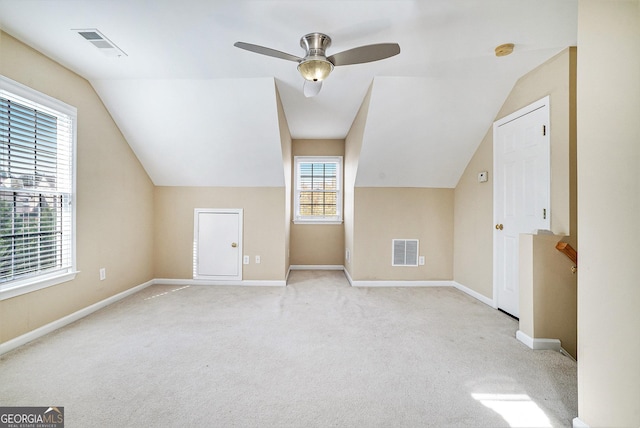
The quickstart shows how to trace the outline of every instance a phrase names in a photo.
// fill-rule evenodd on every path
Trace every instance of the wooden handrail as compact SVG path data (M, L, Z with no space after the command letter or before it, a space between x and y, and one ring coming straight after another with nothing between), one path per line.
M556 249L563 253L577 266L577 253L575 249L568 243L560 241L556 244Z

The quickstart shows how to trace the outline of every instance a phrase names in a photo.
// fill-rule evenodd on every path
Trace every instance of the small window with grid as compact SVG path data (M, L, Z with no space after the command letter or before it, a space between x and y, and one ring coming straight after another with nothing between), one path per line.
M299 223L342 223L342 157L318 157L296 156L294 161L295 173L295 183L294 206L295 211L294 222Z

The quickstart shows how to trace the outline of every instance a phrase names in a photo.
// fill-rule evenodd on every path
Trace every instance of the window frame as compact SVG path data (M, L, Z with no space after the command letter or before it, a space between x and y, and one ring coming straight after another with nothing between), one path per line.
M293 186L294 190L293 196L294 200L293 220L294 224L342 224L343 220L343 156L294 156ZM312 216L300 214L300 193L304 190L299 188L300 178L300 165L304 163L333 163L337 164L336 173L337 188L336 193L336 211L338 213L334 216Z
M78 273L76 265L76 191L77 159L77 109L59 100L8 78L0 74L0 95L19 104L23 102L30 108L40 108L44 113L62 116L67 116L71 123L70 153L71 159L71 169L70 173L71 185L69 197L70 208L69 213L71 217L70 222L69 255L70 265L57 271L41 273L0 283L0 301L66 282L74 279Z

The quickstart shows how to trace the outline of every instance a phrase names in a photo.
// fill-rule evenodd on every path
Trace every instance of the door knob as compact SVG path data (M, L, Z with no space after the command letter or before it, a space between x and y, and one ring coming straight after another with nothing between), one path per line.
M238 247L237 246L237 242L236 244L235 242L230 245L234 248Z
M503 230L503 224L496 224L496 227L495 225L496 230Z

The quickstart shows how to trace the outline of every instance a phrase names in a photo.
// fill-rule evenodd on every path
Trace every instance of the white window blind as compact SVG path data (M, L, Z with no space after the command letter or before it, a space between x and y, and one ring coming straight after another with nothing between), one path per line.
M342 222L342 157L315 157L297 156L294 163L295 167L295 201L294 205L295 211L294 221L303 222Z
M10 85L7 79L2 79L0 88L0 290L14 287L17 281L21 284L70 272L74 269L73 244L73 152L75 114L71 115L10 92L4 88ZM45 99L44 95L34 92L35 99ZM15 86L23 93L27 92L24 87Z

